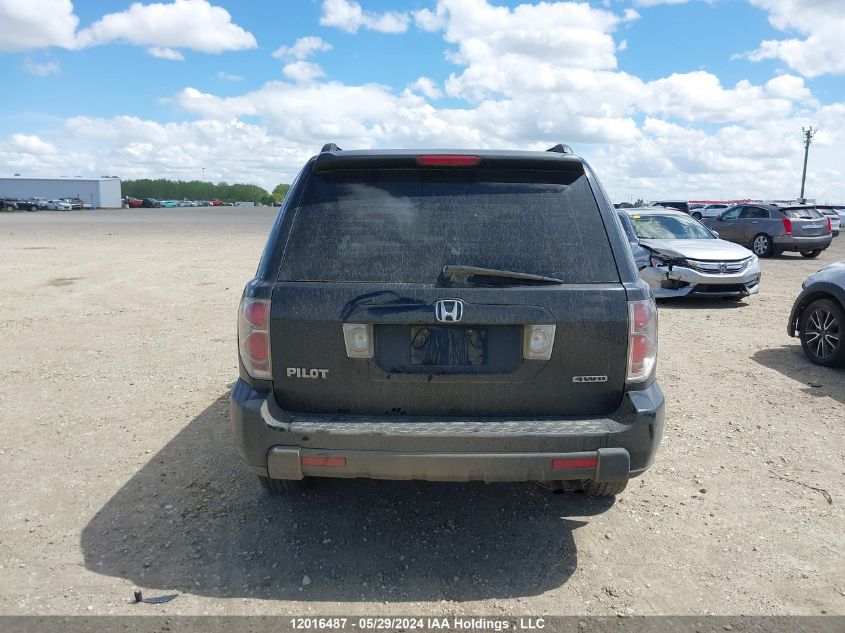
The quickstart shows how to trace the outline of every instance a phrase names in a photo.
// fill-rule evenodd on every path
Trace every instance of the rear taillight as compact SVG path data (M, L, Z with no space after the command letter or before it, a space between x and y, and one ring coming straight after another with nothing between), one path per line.
M657 354L657 314L656 305L653 298L641 301L632 301L628 303L629 317L629 334L628 347L627 382L641 382L647 380L651 375L655 367Z
M783 220L783 224L786 236L787 235L792 235L792 226L791 219L785 218Z
M832 227L831 218L828 216L826 216L827 222L827 232L830 233L832 232Z
M250 376L257 379L272 379L271 366L269 332L270 300L243 298L240 307L238 321L238 335L240 359L244 367Z

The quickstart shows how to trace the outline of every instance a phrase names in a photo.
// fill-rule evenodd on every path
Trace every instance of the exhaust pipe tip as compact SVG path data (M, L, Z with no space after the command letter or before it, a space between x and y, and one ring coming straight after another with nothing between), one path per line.
M542 488L556 495L563 494L566 490L563 485L560 481L536 481L535 483Z

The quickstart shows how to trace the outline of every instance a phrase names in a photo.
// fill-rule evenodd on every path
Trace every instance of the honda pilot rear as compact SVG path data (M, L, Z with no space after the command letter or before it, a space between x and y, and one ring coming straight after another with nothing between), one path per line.
M617 216L589 166L560 144L548 152L506 152L344 151L330 144L300 172L278 214L256 275L245 287L238 320L240 377L233 391L231 420L238 452L267 489L276 492L293 489L310 477L354 477L448 481L539 481L554 489L579 488L596 495L615 495L651 464L663 431L663 395L654 379L657 349L657 313L648 286L640 281Z

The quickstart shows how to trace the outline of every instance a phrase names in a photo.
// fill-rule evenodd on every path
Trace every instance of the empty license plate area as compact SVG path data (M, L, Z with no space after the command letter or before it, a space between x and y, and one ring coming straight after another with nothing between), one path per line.
M471 327L454 327L420 326L410 328L410 357L411 365L458 367L472 366L477 367L484 365L487 334L487 328Z
M522 364L522 326L500 325L462 326L414 325L377 324L374 328L375 342L375 363L381 370L393 374L484 374L511 373L517 371Z

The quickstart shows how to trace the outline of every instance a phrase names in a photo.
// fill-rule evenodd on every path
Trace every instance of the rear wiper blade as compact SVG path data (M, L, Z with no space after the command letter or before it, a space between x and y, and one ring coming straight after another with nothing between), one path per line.
M445 265L442 270L443 277L448 280L454 277L465 277L476 276L495 277L507 279L515 279L541 283L556 284L564 284L564 280L558 278L522 272L461 265Z

